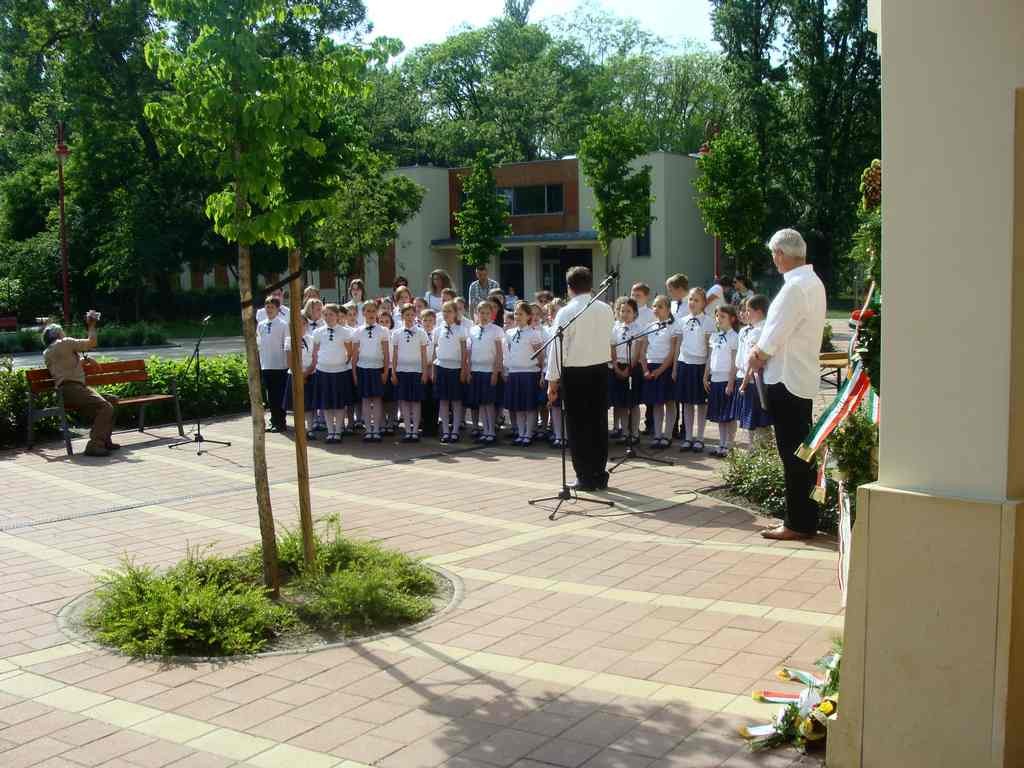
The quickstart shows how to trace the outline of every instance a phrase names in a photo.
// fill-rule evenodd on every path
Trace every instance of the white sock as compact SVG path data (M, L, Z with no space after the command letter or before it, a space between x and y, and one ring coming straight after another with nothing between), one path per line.
M694 426L694 406L688 403L680 403L680 406L683 410L683 414L684 430L683 439L691 442L695 439Z

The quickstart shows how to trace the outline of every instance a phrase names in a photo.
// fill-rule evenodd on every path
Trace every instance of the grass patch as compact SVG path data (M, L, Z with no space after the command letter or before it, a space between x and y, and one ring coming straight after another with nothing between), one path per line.
M370 542L356 542L342 536L336 519L328 519L325 532L317 535L317 561L311 569L303 564L301 536L288 530L279 539L279 562L283 583L281 601L270 600L262 585L261 558L258 545L234 557L215 556L191 548L186 558L164 573L126 561L121 568L102 577L95 601L83 621L99 640L133 656L160 655L230 656L257 652L289 636L344 637L391 629L429 617L438 587L433 573L418 561Z

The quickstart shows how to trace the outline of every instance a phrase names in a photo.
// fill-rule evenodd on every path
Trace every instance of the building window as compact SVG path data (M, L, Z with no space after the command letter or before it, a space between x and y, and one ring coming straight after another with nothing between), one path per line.
M651 253L651 233L650 224L648 224L641 233L637 234L636 238L635 253L636 257L650 257Z
M519 216L564 213L564 190L562 184L551 184L549 185L535 185L516 187L498 187L496 191L498 197L504 200L510 215ZM464 191L459 192L459 210L463 209L466 199L466 195Z
M547 205L546 209L547 213L560 213L564 212L563 187L561 184L546 185L546 191Z

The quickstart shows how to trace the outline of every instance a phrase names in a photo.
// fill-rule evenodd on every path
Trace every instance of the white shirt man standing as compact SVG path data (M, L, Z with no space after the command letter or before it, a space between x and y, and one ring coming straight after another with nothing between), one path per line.
M610 359L609 339L614 321L613 308L600 300L584 311L591 298L593 279L590 269L579 266L567 270L566 281L571 300L556 315L552 328L566 327L563 343L564 360L561 356L557 339L549 348L547 372L549 402L556 403L561 385L563 393L573 467L578 478L573 488L578 491L591 491L607 489L609 475L606 468L608 454L607 411L608 363ZM579 319L569 324L579 314Z
M748 364L751 371L762 371L769 408L773 417L777 446L785 471L786 495L786 515L784 525L762 532L765 538L780 540L797 540L813 537L817 531L819 508L810 495L816 479L814 466L796 456L796 451L811 430L813 397L818 392L820 377L819 359L822 331L826 317L826 296L823 284L810 265L806 264L806 243L796 230L785 229L775 233L768 243L774 263L784 280L783 287L771 303L759 340L751 350Z

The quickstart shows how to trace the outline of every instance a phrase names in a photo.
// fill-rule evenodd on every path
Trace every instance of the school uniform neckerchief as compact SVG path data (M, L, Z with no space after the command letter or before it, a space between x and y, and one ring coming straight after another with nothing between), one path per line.
M371 341L373 338L373 332L376 326L374 325L367 325L366 327L367 337Z
M700 319L696 317L690 317L687 321L687 330L699 329L702 323Z
M521 329L517 328L516 332L513 338L513 343L518 344L520 341L522 332Z
M328 327L329 336L328 341L333 343L334 339L334 328L332 327Z
M723 331L719 331L717 335L715 346L718 347L725 343L727 338L727 332Z
M269 336L272 332L272 321L268 319L265 324L265 333Z
M413 337L415 333L415 329L404 328L404 331L406 343L411 342Z
M452 336L452 328L451 326L446 324L445 327L445 338L451 338Z

